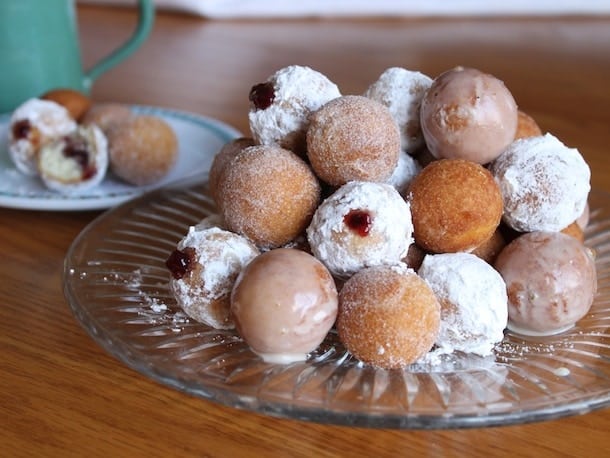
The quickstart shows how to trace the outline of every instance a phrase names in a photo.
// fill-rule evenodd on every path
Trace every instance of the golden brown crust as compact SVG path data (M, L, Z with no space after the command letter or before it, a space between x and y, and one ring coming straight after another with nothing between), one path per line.
M490 238L500 223L503 209L502 197L498 186L490 172L479 164L461 159L445 159L430 163L412 182L409 191L415 240L423 249L437 253L464 251L471 250Z
M108 136L112 129L120 125L129 121L134 115L130 108L126 105L115 103L107 103L105 104L95 104L86 112L81 121L82 124L86 125L95 124Z
M52 101L61 105L67 109L71 117L76 121L80 121L92 105L92 100L84 94L78 91L70 89L54 89L43 94L40 98L46 100Z
M538 136L542 135L542 131L534 119L529 115L519 109L518 114L517 130L515 136L515 140L529 137Z
M214 157L209 173L208 182L210 193L218 205L220 200L216 197L218 185L223 179L223 175L228 165L239 152L245 148L256 145L252 138L241 137L233 140L224 145Z

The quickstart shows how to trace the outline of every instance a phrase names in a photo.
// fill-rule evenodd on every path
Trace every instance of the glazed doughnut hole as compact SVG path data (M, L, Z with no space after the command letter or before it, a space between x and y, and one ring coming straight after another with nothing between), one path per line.
M518 110L514 98L503 82L493 76L472 68L457 67L442 74L436 78L421 102L421 126L427 146L435 158L464 159L482 164L488 163L497 157L514 139L518 121Z
M231 293L231 312L239 334L256 354L268 362L285 363L305 360L308 354L319 346L335 322L338 306L338 296L332 276L320 261L303 251L287 248L280 248L263 253L254 259L240 274Z
M568 235L556 232L538 232L524 234L513 241L501 252L495 263L495 267L503 277L507 286L509 319L508 328L517 333L528 335L546 335L560 333L572 327L576 322L587 314L593 302L597 287L597 280L595 266L591 252L576 239Z

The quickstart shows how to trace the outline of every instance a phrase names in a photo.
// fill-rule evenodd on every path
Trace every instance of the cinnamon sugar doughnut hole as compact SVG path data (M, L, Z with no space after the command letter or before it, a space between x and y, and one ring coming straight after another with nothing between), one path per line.
M128 183L140 186L152 184L158 182L168 174L177 160L178 148L178 140L171 126L161 118L153 116L136 116L110 131L108 137L110 160L110 167L115 174Z
M366 97L353 95L339 97L327 103L311 115L307 136L307 154L313 169L320 179L333 186L340 186L350 181L372 181L383 182L389 179L398 164L401 140L398 126L388 108L380 103Z
M440 305L431 288L412 270L403 265L364 268L346 282L339 294L339 311L337 319L337 330L341 341L352 355L364 363L387 369L400 368L417 361L431 349L437 337L440 327Z
M225 144L214 157L208 176L208 185L210 194L218 206L219 199L216 196L216 192L218 187L218 183L222 180L222 176L227 166L236 155L242 150L256 144L252 138L242 137L233 140Z
M437 253L464 251L468 251L480 245L491 237L500 223L503 210L502 196L498 185L489 171L479 164L461 159L443 159L431 163L412 181L410 188L410 199L415 242L425 250Z
M320 201L320 185L315 175L306 163L294 153L274 145L260 145L243 149L232 160L218 185L218 206L229 230L244 235L261 248L276 248L292 241L305 231Z

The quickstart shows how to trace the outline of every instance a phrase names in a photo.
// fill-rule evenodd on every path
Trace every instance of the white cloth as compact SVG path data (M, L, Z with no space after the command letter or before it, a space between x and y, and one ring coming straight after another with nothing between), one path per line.
M219 19L240 18L284 18L307 17L325 17L340 16L345 17L374 16L470 16L531 15L595 15L610 14L610 0L153 0L158 10L171 10L206 17ZM134 6L137 0L80 0L78 2L126 6Z

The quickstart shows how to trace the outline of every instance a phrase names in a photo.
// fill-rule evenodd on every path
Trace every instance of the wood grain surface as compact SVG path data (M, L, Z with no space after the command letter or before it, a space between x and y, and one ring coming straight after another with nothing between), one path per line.
M101 350L73 318L63 297L61 275L63 258L72 241L100 212L59 212L0 209L0 456L98 456L301 457L352 456L589 457L606 456L610 447L610 409L553 421L482 429L430 431L377 430L344 427L273 418L221 406L165 387L135 372ZM103 76L95 85L92 96L97 101L136 103L175 108L215 117L247 132L248 91L253 83L261 81L278 68L291 64L309 65L333 79L345 94L360 93L387 67L400 66L421 71L432 76L456 65L474 66L503 78L522 108L568 145L578 147L593 169L592 186L610 192L610 126L610 18L531 18L435 20L388 20L384 19L209 22L195 17L159 13L151 38L132 58ZM130 34L136 20L133 10L82 6L78 11L84 63L90 66Z

